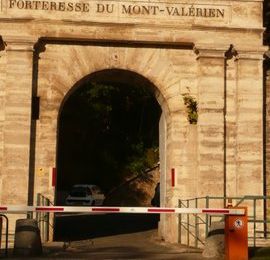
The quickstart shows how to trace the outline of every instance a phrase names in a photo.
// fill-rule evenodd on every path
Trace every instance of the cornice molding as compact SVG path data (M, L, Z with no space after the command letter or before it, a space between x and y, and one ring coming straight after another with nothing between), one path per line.
M265 54L268 49L268 47L266 46L262 46L252 49L237 49L238 54L237 56L239 60L243 59L252 60L263 60Z
M23 52L27 51L32 52L34 51L34 47L37 42L38 38L32 37L27 37L9 36L5 36L4 35L3 40L5 44L5 50L8 51L23 51Z
M228 46L224 45L223 46L217 45L195 44L194 49L194 51L197 55L197 59L204 58L218 58L229 59L234 58L237 60L263 60L265 56L269 56L269 47L267 46L255 46L251 48L241 48L235 47L232 43Z
M229 46L219 46L203 44L195 44L194 49L194 51L197 55L197 59L204 58L220 58L224 59L225 57L225 52L227 51L228 47Z

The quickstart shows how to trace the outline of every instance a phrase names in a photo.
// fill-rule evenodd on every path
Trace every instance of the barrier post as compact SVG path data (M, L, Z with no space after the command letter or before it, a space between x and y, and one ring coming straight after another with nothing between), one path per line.
M239 215L226 215L225 218L225 259L228 260L248 260L248 224L247 207L234 207L234 209L243 209L245 210L245 214L241 216Z

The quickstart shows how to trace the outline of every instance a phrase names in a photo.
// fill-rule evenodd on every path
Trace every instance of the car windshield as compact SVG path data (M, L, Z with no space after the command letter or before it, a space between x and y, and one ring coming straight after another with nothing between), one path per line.
M87 193L86 188L82 187L75 187L75 189L74 187L70 193L71 196L74 197L83 197L87 196Z

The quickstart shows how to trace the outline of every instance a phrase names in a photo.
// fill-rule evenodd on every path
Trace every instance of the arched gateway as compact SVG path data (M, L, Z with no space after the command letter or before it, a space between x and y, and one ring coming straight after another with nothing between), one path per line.
M165 144L164 135L166 128L164 122L168 110L164 98L157 88L146 78L132 71L120 69L107 69L91 73L80 80L70 89L61 103L58 119L57 152L56 160L57 176L55 200L56 205L64 205L67 192L74 183L96 183L107 195L103 206L123 204L123 201L109 201L116 195L111 192L119 190L126 178L131 179L130 171L137 172L158 168L160 159L165 160L162 148ZM125 191L127 200L135 194L131 191ZM156 180L153 184L153 190L159 181ZM138 166L139 160L143 160L142 166ZM162 193L165 187L164 181L162 181ZM145 202L139 204L146 206ZM156 170L157 180L159 175ZM137 157L134 162L133 156ZM159 157L159 146L161 150ZM134 201L139 203L140 199ZM144 161L147 156L147 162Z
M262 109L263 91L262 62L265 49L262 45L262 2L238 0L234 1L163 1L115 1L75 0L67 1L3 0L0 4L0 30L2 39L0 60L0 205L35 203L36 194L41 193L54 200L54 188L51 183L52 169L56 167L57 120L61 104L72 87L86 76L99 71L118 69L129 71L146 79L155 86L157 98L162 109L161 128L161 181L163 186L162 199L165 207L176 207L179 199L207 196L225 196L264 195L265 183L263 172L263 124ZM174 242L178 241L178 222L176 217L168 216L162 220L161 229L162 235L167 241ZM189 95L198 103L198 121L194 124L190 124L184 99L184 95ZM173 168L177 177L173 186L171 180L171 172ZM263 204L258 210L263 213Z

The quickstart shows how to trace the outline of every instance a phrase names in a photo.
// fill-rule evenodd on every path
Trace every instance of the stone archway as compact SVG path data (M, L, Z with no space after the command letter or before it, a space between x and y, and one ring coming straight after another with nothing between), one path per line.
M144 187L140 191L130 185L123 187L123 183L124 179L118 174L124 170L122 162L128 163L126 153L130 153L134 148L131 148L130 144L138 144L137 139L143 140L143 150L149 148L149 141L152 143L151 148L153 147L153 138L157 143L159 123L159 118L162 111L156 99L159 94L159 90L149 80L135 72L119 69L108 69L91 73L80 80L68 91L63 100L59 110L58 123L57 160L56 165L58 182L55 189L56 205L64 205L66 196L72 185L79 183L85 183L96 184L106 193L104 206L114 206L118 205L127 206L150 206L151 199L147 196L154 191L157 180L159 174L155 173L156 177L150 177L150 182L143 182ZM97 119L97 115L101 116L99 109L95 110L96 106L86 110L79 108L80 101L75 107L71 105L73 100L87 101L78 97L78 93L83 93L87 94L92 89L94 92L95 97L99 96L95 90L99 89L104 94L103 89L108 94L108 99L102 99L103 104L110 105L112 113L105 115L109 121ZM162 171L161 187L162 195L164 195L165 185L165 155L164 150L161 150L161 155L163 159L161 163ZM87 126L78 119L78 111L73 119L76 120L76 127L72 127L72 116L77 109L84 113ZM157 216L146 216L143 222L138 225L138 229L149 223L151 227L154 218L157 225ZM62 219L57 218L55 222L55 237L59 236L62 231L58 228ZM150 137L147 131L150 131L151 126L144 120L150 120L153 124L155 129ZM127 115L125 99L124 96L128 95L130 107ZM166 144L165 133L162 132L160 142L164 145ZM90 94L89 96L96 105L100 102L95 103L97 99ZM107 196L113 190L118 187L122 187L112 194L114 195ZM163 121L161 130L164 131L165 112L163 115ZM122 119L120 123L116 117L117 115L113 111L117 111L118 117ZM126 178L131 179L135 177L134 173ZM136 128L140 128L140 131L136 133L136 137L134 136ZM68 126L66 123L65 117L68 113ZM68 141L67 135L72 137L73 141ZM138 116L136 116L138 111L145 111ZM91 114L92 109L96 111L95 115ZM148 108L154 115L149 115ZM80 142L81 137L84 136L84 141ZM120 151L121 157L120 162L118 156ZM117 104L114 102L115 98L118 100ZM93 120L86 120L87 116ZM122 153L122 147L125 151L125 154ZM125 121L128 126L121 123ZM88 160L82 160L85 156ZM64 145L66 151L62 150ZM87 134L91 131L91 136ZM132 124L132 130L129 128ZM118 166L115 172L115 166ZM135 101L136 107L133 106ZM79 135L75 134L80 131ZM145 190L147 185L148 191ZM85 228L82 233L86 232ZM147 105L145 103L147 97ZM91 159L92 155L95 159Z
M166 181L166 190L163 197L165 207L177 207L179 199L200 196L224 196L224 185L230 186L230 195L241 195L246 194L261 195L263 188L262 174L261 107L261 50L251 51L237 49L239 56L230 68L230 76L226 82L232 94L228 96L231 116L227 118L227 129L231 134L230 144L227 148L231 155L227 159L227 164L231 166L228 172L232 184L224 183L224 54L229 45L196 44L196 54L189 48L183 48L170 45L164 46L152 44L144 45L112 44L75 41L45 42L46 50L40 54L39 65L35 75L37 79L37 95L40 99L40 117L36 123L35 170L34 174L35 180L34 195L40 192L54 199L54 189L51 184L51 168L56 166L57 119L61 105L66 95L74 85L87 75L106 69L120 69L132 71L146 78L157 87L158 99L166 115L166 138L165 151L166 166L164 170ZM27 203L27 182L29 166L29 153L31 98L30 83L32 83L32 61L30 41L17 46L17 42L7 41L8 48L1 59L1 64L6 65L4 100L20 97L22 102L4 103L5 118L2 122L2 190L2 203ZM188 121L183 96L188 91L199 103L199 125L191 126ZM166 241L177 242L179 233L174 231L178 228L177 218L173 216L166 216L165 226L162 230ZM10 188L16 181L15 176L10 182L9 175L16 176L21 169L24 185L19 193L14 194ZM176 186L171 185L171 169L176 171ZM16 63L19 57L21 62L23 70L16 70ZM18 134L17 122L21 122L19 134L20 138L12 138ZM14 83L14 77L20 77L24 80ZM246 109L252 103L252 110ZM22 145L13 144L18 140ZM16 159L11 162L12 155ZM251 151L250 147L257 147Z
M262 108L263 96L262 57L267 48L263 46L262 2L256 1L232 1L225 5L222 1L214 5L212 1L199 1L193 4L170 1L161 2L112 1L113 9L102 11L98 1L74 1L68 5L51 0L44 7L36 1L14 1L2 0L0 11L1 18L0 67L0 182L1 189L0 198L2 205L23 204L31 203L28 194L41 192L53 200L54 190L51 184L51 168L56 167L57 120L60 107L66 95L75 84L87 75L106 69L120 69L132 71L145 77L157 87L160 103L166 116L165 154L166 162L164 169L166 180L166 190L164 194L164 206L177 206L179 198L186 198L200 196L234 196L253 195L260 196L265 193L263 170L263 135ZM190 127L183 98L188 89L198 103L199 120L197 125ZM166 224L165 240L174 242L178 242L177 221L176 217L168 217ZM33 100L36 96L40 98L40 118L34 123L31 117ZM235 60L228 61L224 54L230 46L234 46L238 54ZM170 172L174 168L176 173L176 185L172 188ZM43 42L47 48L39 55L38 45ZM31 173L34 178L34 192L29 186ZM259 213L263 212L263 206L259 205ZM32 138L36 138L36 144L31 144ZM34 135L32 131L33 124L36 129ZM31 156L31 152L35 154L35 161ZM194 46L196 50L196 54L191 50Z
M192 50L178 49L142 48L91 46L47 44L45 52L40 54L38 96L40 96L40 117L37 123L36 168L49 169L56 166L57 124L57 120L61 106L70 93L89 75L98 75L99 71L119 69L129 71L133 78L140 83L143 79L155 86L155 94L163 112L162 127L167 134L163 133L162 166L163 185L161 194L163 206L174 207L178 205L179 196L189 197L195 182L196 175L192 174L191 182L185 184L181 182L181 175L178 174L176 182L184 188L172 187L170 179L170 169L174 168L179 174L182 169L187 172L192 167L186 162L179 160L179 156L190 146L189 134L190 128L185 110L182 94L186 93L188 85L192 94L196 95L196 82L195 78L196 72L196 56ZM54 189L50 183L50 177L46 174L35 173L35 193L41 192L50 196L54 200ZM162 229L165 237L172 241L178 241L176 230L178 219L174 216L165 216ZM196 156L195 152L183 155L187 158ZM175 55L179 56L178 63L174 64ZM193 164L193 172L197 171Z
M156 168L158 164L158 132L160 116L162 112L157 100L158 90L149 80L134 72L118 69L109 69L95 72L86 76L74 85L66 95L60 107L58 119L57 164L56 205L64 205L64 198L71 186L77 183L94 183L100 186L107 195L125 180L133 178L135 174L153 167ZM144 169L136 169L133 162L129 167L136 171L128 177L121 176L120 172L126 171L126 176L128 169L124 170L123 162L127 163L132 159L127 154L147 153L151 153L150 161L139 161L144 165ZM105 201L105 205L117 205L112 203L119 203L128 206L132 203L139 205L149 206L151 198L143 199L143 193L137 193L133 200L128 194L123 195L128 199L110 201L108 196ZM133 150L134 146L143 145L143 148ZM161 143L165 144L163 132ZM162 191L166 183L161 183ZM162 167L164 175L164 168L162 159ZM149 188L154 191L155 186ZM157 185L155 179L153 184ZM80 143L81 138L85 139ZM156 158L154 163L152 158Z

